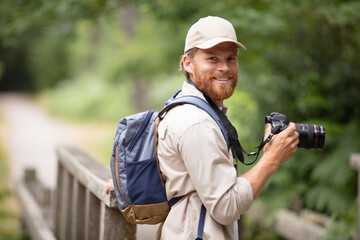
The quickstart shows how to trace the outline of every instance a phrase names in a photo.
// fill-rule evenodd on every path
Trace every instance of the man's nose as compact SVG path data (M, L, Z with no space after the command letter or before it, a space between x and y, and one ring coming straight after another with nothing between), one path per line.
M218 66L218 70L223 71L221 72L225 72L229 71L230 68L227 62L225 61L221 61Z

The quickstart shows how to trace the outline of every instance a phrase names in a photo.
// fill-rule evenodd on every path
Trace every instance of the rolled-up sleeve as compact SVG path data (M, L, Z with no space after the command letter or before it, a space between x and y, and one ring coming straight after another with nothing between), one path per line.
M245 178L238 177L221 131L212 119L207 120L192 125L184 131L178 140L178 151L184 161L186 168L198 194L202 202L211 216L219 223L225 225L230 224L239 219L241 214L247 211L250 207L253 201L253 193L249 182Z

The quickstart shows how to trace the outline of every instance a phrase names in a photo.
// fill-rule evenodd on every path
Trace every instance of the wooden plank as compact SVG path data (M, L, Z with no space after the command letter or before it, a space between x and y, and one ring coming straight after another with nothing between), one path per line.
M66 181L67 188L66 186L67 190L65 194L66 204L65 210L64 208L63 211L66 212L65 217L65 226L66 224L65 238L66 240L71 239L71 234L73 223L72 213L73 211L73 200L72 202L73 194L73 177L68 171L67 178L67 183Z
M71 222L71 226L65 226L61 224L61 230L67 234L67 229L70 228L71 236L62 234L70 239L88 240L97 239L135 239L136 229L135 225L126 222L118 208L115 191L111 190L109 194L105 194L105 188L108 180L111 179L110 169L97 161L93 159L83 152L74 147L59 146L57 149L59 167L62 166L62 186L63 195L70 191L72 192L70 200L60 196L60 205L62 209L70 209L64 202L68 201L72 203L71 214L71 219L67 219L67 223ZM64 172L68 172L71 176L71 190L68 182L70 177ZM62 221L67 218L68 215L61 217ZM61 215L66 215L62 212L57 212Z
M350 155L350 166L353 168L358 170L359 172L360 170L360 154L358 153L353 153L351 154Z
M16 191L23 216L28 231L32 239L43 240L56 240L56 239L52 231L50 226L44 217L40 207L37 203L32 195L23 182L19 182L16 188Z
M72 224L72 229L71 233L72 233L71 239L74 240L84 240L85 238L85 233L84 235L85 227L85 197L86 191L85 187L81 184L74 178L73 181L73 196L72 203L73 201Z
M62 187L61 190L57 193L60 194L56 197L60 199L60 213L59 211L60 217L60 222L59 224L60 228L59 233L59 237L58 235L59 240L67 240L68 234L66 233L71 231L67 229L68 225L68 218L67 213L68 215L67 207L68 209L68 205L69 179L69 173L66 168L63 168L62 175L62 184L61 182Z
M85 210L85 240L90 240L99 239L100 231L100 200L93 194L87 189L86 191Z
M326 234L327 229L321 226L307 221L299 216L293 212L286 210L281 210L276 217L274 228L276 233L280 236L286 239L291 240L315 240L322 239Z
M100 163L89 156L77 148L73 147L65 146L61 146L57 148L57 153L59 157L59 162L67 169L89 190L109 207L117 208L117 203L115 195L111 194L105 194L104 190L107 182L111 177L109 168Z
M63 174L64 170L63 166L59 163L58 165L57 176L57 188L56 186L54 201L55 199L54 208L55 215L54 218L55 234L56 238L60 239L61 231L61 211L62 199L63 198L59 197L63 195L62 188L63 190Z
M358 174L357 192L357 218L358 216L357 221L357 238L355 239L360 239L360 171L358 170L359 171Z
M120 240L136 240L136 225L127 223L126 221L120 213L118 209L107 207L102 201L101 205L100 228L100 240L111 240L115 239Z
M350 155L350 166L358 171L358 176L357 193L357 199L358 205L357 214L358 218L357 229L357 236L360 237L360 154L358 153L353 153L351 154Z

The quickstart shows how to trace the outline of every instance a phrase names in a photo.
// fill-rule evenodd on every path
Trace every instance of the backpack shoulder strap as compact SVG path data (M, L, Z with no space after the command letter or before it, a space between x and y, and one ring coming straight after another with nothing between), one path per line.
M181 90L173 95L165 104L165 107L159 112L158 116L155 121L155 129L154 133L155 143L155 155L158 164L157 147L156 148L158 140L157 137L157 129L161 118L163 114L172 108L178 105L185 104L190 104L194 105L199 108L208 113L218 125L220 128L225 140L227 144L228 150L230 147L230 143L228 135L226 130L220 118L208 102L201 98L196 96L188 95L183 96L176 98ZM203 239L203 232L205 219L206 209L202 203L198 226L198 234L196 239ZM176 197L170 200L169 203L170 207L180 200L184 196L179 196L181 197Z
M208 102L201 98L196 96L188 95L183 96L176 98L174 97L179 93L178 91L175 95L166 102L166 106L160 111L158 116L160 116L160 117L166 112L172 108L178 105L183 104L190 104L194 105L199 108L208 113L218 125L220 128L226 141L228 149L230 148L230 144L226 129L225 128L221 120L218 115L214 110L209 104Z

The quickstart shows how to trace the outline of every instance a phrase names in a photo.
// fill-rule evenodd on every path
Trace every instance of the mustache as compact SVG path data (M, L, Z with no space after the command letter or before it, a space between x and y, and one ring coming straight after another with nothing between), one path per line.
M233 74L229 73L227 74L220 74L212 75L212 78L235 78L236 74Z

